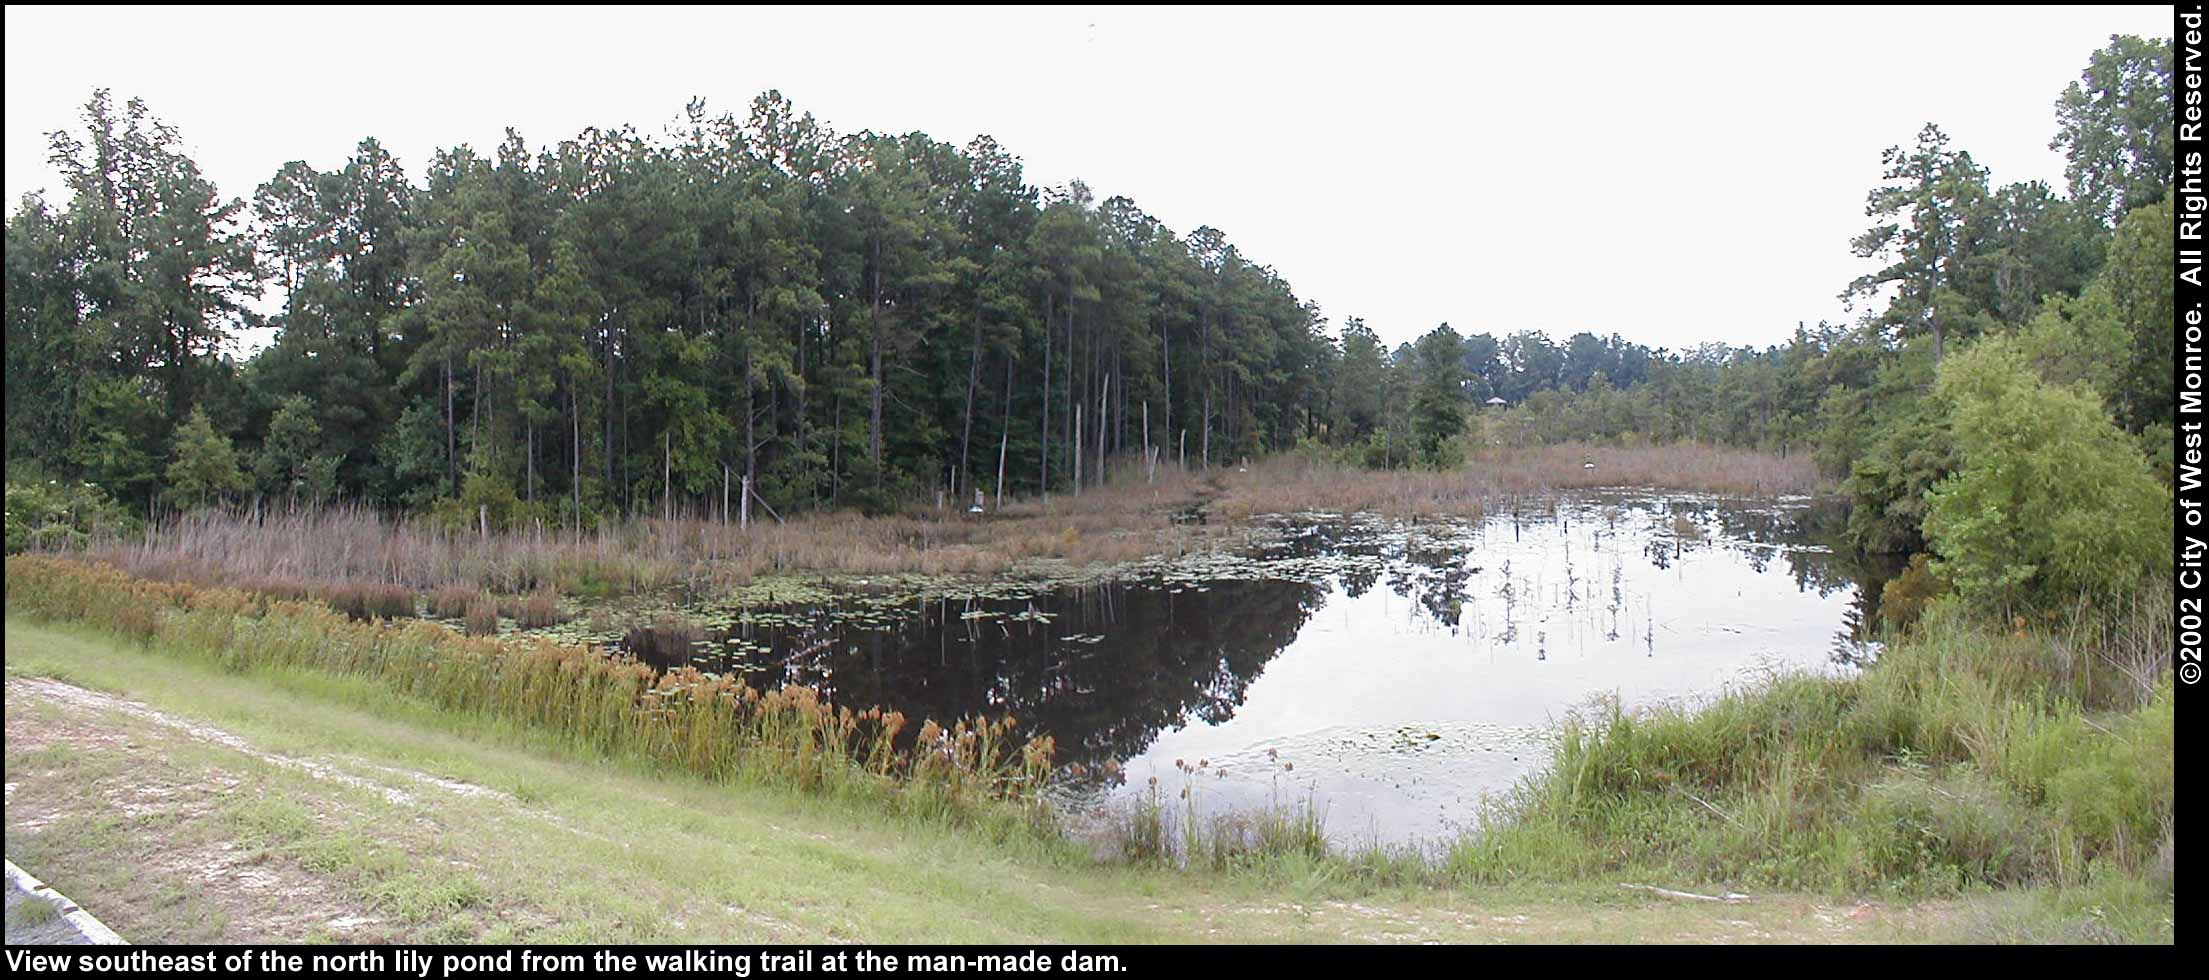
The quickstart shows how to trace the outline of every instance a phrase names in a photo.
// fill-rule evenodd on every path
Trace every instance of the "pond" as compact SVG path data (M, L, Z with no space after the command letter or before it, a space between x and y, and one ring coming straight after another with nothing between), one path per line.
M1477 820L1483 795L1501 792L1543 764L1556 720L1602 696L1629 706L1702 698L1777 671L1844 671L1862 659L1886 567L1866 564L1823 543L1830 512L1805 500L1741 501L1694 495L1610 492L1522 502L1480 520L1411 524L1310 514L1282 521L1256 555L1160 561L1109 583L1036 589L995 588L957 598L919 599L853 590L829 602L750 609L723 618L726 626L673 643L639 630L621 644L649 661L745 675L752 684L810 683L844 704L893 706L916 718L1014 714L1023 730L1054 735L1071 807L1124 806L1156 784L1176 805L1185 786L1199 811L1311 803L1338 841L1419 841L1454 835Z

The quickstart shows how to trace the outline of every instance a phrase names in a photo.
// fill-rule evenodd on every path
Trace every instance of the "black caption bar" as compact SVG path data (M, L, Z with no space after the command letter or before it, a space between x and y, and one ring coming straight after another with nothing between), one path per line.
M35 951L12 947L6 956L9 974L253 974L273 977L346 975L421 980L457 980L533 974L554 976L647 974L675 977L764 978L805 975L1048 974L1104 974L1128 972L1129 964L1121 952L1067 947L929 949L925 948L696 946L653 949L618 947L512 947L504 949L399 946L345 951L301 948L251 948L220 950L205 947L56 949Z
M2202 3L2174 5L2179 98L2175 100L2176 263L2175 267L2176 357L2173 365L2178 411L2174 450L2177 461L2175 555L2176 573L2174 662L2180 687L2189 689L2200 681L2205 629L2205 561L2209 558L2209 526L2205 526L2202 472L2204 455L2204 319L2209 316L2209 289L2204 286L2203 238L2209 215L2209 190L2204 181L2205 150L2209 150L2209 92L2204 91L2204 15Z
M1440 946L1344 947L1116 946L1092 947L772 946L713 945L662 947L598 946L489 948L449 946L392 946L350 950L312 947L8 947L6 967L10 976L94 975L103 976L203 975L227 977L347 977L383 980L490 980L507 977L656 976L689 979L771 980L776 977L1150 975L1179 977L1194 971L1246 972L1278 965L1289 970L1371 970L1378 964L1436 974L1464 964L1463 951ZM1560 950L1507 947L1482 950L1483 964L1557 963ZM1629 952L1643 965L1666 958L1666 948L1594 946L1563 953L1585 961ZM1783 958L1791 955L1783 948L1742 949L1737 955ZM1680 946L1671 956L1708 956L1694 947Z

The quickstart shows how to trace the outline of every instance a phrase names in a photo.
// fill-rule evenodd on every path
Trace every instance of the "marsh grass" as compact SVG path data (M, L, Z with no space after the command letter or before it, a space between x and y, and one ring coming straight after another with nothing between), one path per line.
M458 620L466 616L470 605L476 601L481 593L480 589L459 585L447 585L436 588L429 593L428 605L432 616L437 618Z
M1348 845L1328 838L1314 800L1254 813L1201 815L1193 798L1153 784L1104 831L1118 863L1327 887L1614 887L1618 881L1708 882L1854 895L1968 895L1973 938L2071 941L2170 939L2174 864L2174 697L2168 675L2147 687L2121 666L2170 609L2166 590L2088 623L1987 624L1939 604L1871 668L1850 678L1784 676L1701 707L1629 712L1603 705L1567 722L1553 766L1498 803L1479 833L1422 848ZM478 715L592 755L636 760L649 769L804 790L852 806L982 827L990 839L1036 847L1061 838L1039 792L1051 766L1048 738L1024 739L1013 718L911 727L900 713L835 707L809 688L762 691L686 669L663 672L546 641L493 641L460 636L434 623L358 623L317 603L134 579L115 570L56 558L19 556L6 562L10 613L78 624L140 642L149 652L235 671L271 671L386 691L398 702L473 730ZM1185 772L1184 791L1206 782Z
M518 601L513 616L524 629L542 629L558 625L568 618L562 611L557 594L549 589L542 589Z
M358 621L389 620L410 617L417 615L415 593L406 587L387 583L334 583L321 591L331 607ZM290 596L288 589L273 594L279 597Z
M1564 489L1631 485L1749 495L1819 492L1827 488L1808 459L1684 444L1641 448L1566 446L1483 451L1464 467L1447 471L1374 471L1293 453L1211 470L1160 469L1155 479L1138 467L1117 465L1106 485L1016 500L979 517L957 507L917 506L891 513L816 512L739 528L706 512L603 522L588 533L539 528L484 535L350 505L276 513L198 511L158 522L136 539L99 542L93 556L141 577L209 586L250 587L254 584L380 582L431 592L432 613L451 620L465 615L465 605L439 594L451 587L515 596L544 592L594 599L678 587L696 590L744 585L761 576L791 573L986 576L1040 560L1094 567L1155 556L1231 551L1247 545L1246 523L1269 515L1315 511L1375 513L1393 517L1478 516L1512 498Z
M898 712L833 705L818 691L793 685L767 691L687 668L659 672L638 662L540 638L508 640L459 635L435 622L360 622L318 604L277 600L237 590L140 579L106 566L49 556L14 556L6 559L7 605L12 615L92 626L143 644L151 650L202 659L229 670L287 669L366 679L449 712L479 714L551 733L584 751L632 757L711 779L756 781L820 792L951 818L1050 824L1040 793L1055 747L1049 736L1021 737L1015 718L924 721L909 749L896 742L908 719ZM481 594L469 603L471 633L481 613L496 621L496 602Z
M1487 449L1475 453L1467 469L1490 474L1501 492L1516 494L1583 488L1631 487L1745 496L1812 495L1833 492L1835 482L1820 472L1812 456L1801 453L1786 455L1697 443L1621 447L1574 443L1536 447Z
M463 614L463 629L469 636L492 636L498 632L501 617L498 603L489 594L479 593L468 603Z
M261 750L383 778L400 769L512 794L512 800L417 793L434 811L249 758L174 730L118 716L105 723L147 735L60 751L10 743L11 821L41 820L71 812L91 784L110 794L228 775L243 782L202 819L178 824L171 810L62 816L14 857L97 901L108 920L139 942L224 941L220 896L195 863L145 859L148 849L230 845L257 867L297 870L378 910L374 929L330 936L319 917L289 917L302 931L259 936L258 941L702 942L756 934L776 942L1058 943L1375 941L1380 940L1575 942L1910 939L1963 918L1952 904L1882 907L1876 916L1825 923L1811 915L1831 900L1765 893L1738 907L1630 898L1611 881L1438 889L1372 864L1291 859L1242 865L1234 874L1098 863L1092 850L1018 822L942 822L904 813L864 794L837 796L713 780L575 749L546 729L444 710L371 679L302 668L220 671L211 660L121 641L104 629L41 625L10 615L7 665L20 677L52 677L126 697L177 717L206 720ZM262 900L293 907L291 888Z
M1384 848L1345 849L1330 841L1316 796L1285 802L1280 794L1279 773L1275 773L1274 791L1265 807L1201 810L1198 800L1207 777L1221 778L1206 760L1194 765L1176 763L1183 780L1170 800L1156 777L1151 777L1142 795L1108 812L1104 821L1093 831L1103 852L1123 862L1141 866L1176 867L1222 873L1252 870L1285 862L1320 865L1347 861L1373 863Z

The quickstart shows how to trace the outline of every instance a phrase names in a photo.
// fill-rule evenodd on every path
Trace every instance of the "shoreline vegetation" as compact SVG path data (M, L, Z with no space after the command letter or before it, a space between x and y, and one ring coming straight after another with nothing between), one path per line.
M249 678L317 676L378 691L354 699L393 718L431 713L465 730L523 731L560 754L608 760L657 779L677 775L859 805L883 819L980 832L981 839L1049 866L1145 868L1221 881L1322 881L1339 894L1458 892L1546 883L1568 890L1650 881L1711 890L1968 903L1970 914L1941 928L1958 938L2004 941L2172 941L2173 801L2171 681L2154 667L2156 595L2142 596L2124 627L2090 632L2083 622L2007 632L1936 614L1897 640L1875 668L1849 678L1782 677L1699 708L1624 712L1598 705L1567 718L1554 766L1492 803L1479 832L1422 846L1382 846L1328 838L1314 816L1317 800L1197 818L1167 786L1075 837L1036 794L1048 765L1048 744L1005 754L1012 719L921 728L919 748L899 753L885 737L903 718L824 705L798 688L761 694L678 671L665 676L576 647L465 637L432 623L359 622L319 605L143 580L77 560L17 555L7 563L10 618L95 630L153 655Z
M139 546L136 568L103 566L130 546L95 547L86 558L30 555L7 559L9 615L86 627L228 671L305 670L380 684L395 699L541 731L568 749L676 773L873 802L931 825L980 827L993 839L1079 861L1235 877L1330 869L1358 888L1467 889L1513 882L1610 880L1918 899L2013 893L2034 897L1974 927L1984 939L2167 940L2171 937L2172 705L2168 666L2154 661L2169 585L2151 586L2115 615L2097 608L2001 624L1940 603L1893 637L1876 666L1848 678L1784 677L1700 707L1627 712L1595 704L1565 721L1554 766L1491 804L1478 832L1421 846L1382 846L1328 839L1309 799L1199 819L1168 784L1074 836L1040 794L1051 765L1047 740L1013 749L1013 719L924 722L913 748L895 742L907 719L879 709L826 705L800 689L761 693L686 670L668 673L540 638L475 638L413 616L421 593L396 581L448 583L426 599L461 611L488 600L432 573L486 545L515 567L574 544L432 535L368 522L356 511L323 526L194 517ZM942 538L909 554L989 547L1054 528L1135 527L1193 546L1227 548L1265 503L1296 500L1307 510L1371 510L1411 518L1472 516L1520 495L1645 481L1685 491L1778 495L1818 490L1789 460L1693 447L1635 450L1554 447L1541 453L1485 458L1456 473L1367 473L1296 458L1269 459L1206 479L1142 482L1008 509L1009 537ZM388 577L384 606L356 584L326 606L266 585L272 571L309 576L364 567ZM823 516L779 534L904 533L957 520ZM345 522L386 534L392 550L363 549L332 531ZM696 521L679 524L696 548L743 534ZM1173 524L1192 499L1204 504L1210 524ZM503 582L550 592L558 578ZM180 556L198 554L190 575L176 575ZM672 545L657 561L693 561Z
M743 780L871 800L894 811L919 810L956 820L1048 819L1039 799L1053 749L1048 735L1013 744L1014 717L917 721L911 740L899 739L913 721L895 710L832 705L816 690L796 685L765 691L686 667L661 672L630 658L608 656L584 645L465 636L429 621L360 620L317 603L292 601L240 590L148 581L100 564L43 556L7 558L8 611L40 621L89 626L154 650L202 660L236 673L268 668L312 671L370 681L398 696L450 712L543 730L573 749L715 780Z
M414 177L372 137L331 170L293 161L246 197L224 197L146 103L97 90L50 145L63 193L26 196L9 215L6 275L8 781L65 803L148 761L109 732L21 751L15 705L148 691L282 740L334 702L358 713L315 730L325 756L430 737L477 775L577 764L560 782L595 831L551 844L479 828L475 850L416 860L421 828L354 798L355 821L250 791L313 775L264 757L213 791L190 775L204 755L152 756L178 792L210 793L257 854L345 873L415 939L600 938L673 917L748 936L1006 939L1028 910L1057 936L1213 939L1212 889L1360 896L1392 889L1407 907L1532 886L1577 896L1588 919L1685 891L1814 893L1946 906L1940 935L1984 940L2173 942L2175 780L2171 557L2174 511L2172 42L2114 34L2054 102L2066 183L2002 182L1933 121L1885 150L1849 250L1869 271L1842 287L1853 321L1801 323L1775 344L1654 347L1610 333L1479 332L1335 319L1211 225L1176 233L1127 198L1030 184L1008 147L832 128L773 91L732 112L697 98L661 137L618 126L536 146L512 128L494 150L442 149ZM1263 546L1279 514L1355 514L1408 522L1479 520L1567 491L1608 488L1834 501L1838 548L1910 563L1876 595L1877 659L1846 676L1780 676L1692 707L1585 706L1561 725L1552 765L1483 807L1472 831L1414 849L1328 839L1307 800L1201 821L1172 784L1080 838L1043 799L1052 743L1014 717L926 719L617 658L547 636L497 635L641 593L786 598L794 581L1054 581ZM535 880L532 901L499 908L486 876L598 844L635 878L684 882L658 906ZM787 933L742 913L684 905L761 862L783 870L764 900L792 917L832 903L856 916ZM606 842L621 799L671 793L695 805L636 804L696 855ZM1131 907L1164 890L1194 911L1168 928ZM723 801L792 816L768 833L713 809ZM1115 910L1108 929L1051 903L1062 894ZM1355 922L1332 935L1432 938ZM1613 942L1679 936L1648 919ZM236 343L246 325L270 327L266 347ZM1237 921L1230 934L1299 938Z
M392 517L364 507L195 511L161 521L135 539L94 542L89 554L141 577L235 587L294 598L320 594L362 616L413 602L409 591L474 593L599 598L677 587L696 590L738 588L766 576L987 576L1056 575L1147 558L1245 550L1259 520L1301 512L1370 513L1398 519L1471 517L1563 490L1625 487L1757 497L1828 494L1834 489L1810 458L1702 445L1617 447L1568 444L1488 451L1451 471L1366 470L1308 456L1285 455L1203 472L1162 467L1153 481L1131 464L1103 487L1040 499L1014 500L978 516L949 505L874 516L845 512L811 513L739 527L716 516L645 517L580 532L546 528L518 531L455 529L427 517Z
M6 624L8 851L135 942L913 943L1346 942L1901 942L1945 939L1964 906L1956 901L1847 898L1764 891L1738 904L1672 900L1605 881L1438 888L1380 883L1336 864L1287 857L1202 875L1149 863L1099 863L1079 849L1027 833L997 838L856 799L648 770L580 752L549 734L401 700L373 682L275 666L243 671L122 641L92 627L37 623L11 613Z

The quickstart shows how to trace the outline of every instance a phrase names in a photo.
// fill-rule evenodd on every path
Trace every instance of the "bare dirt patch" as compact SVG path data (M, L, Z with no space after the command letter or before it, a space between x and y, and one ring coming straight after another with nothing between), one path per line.
M281 761L220 730L174 718L134 702L48 680L10 679L6 686L6 733L10 781L6 817L9 851L52 881L65 882L125 938L133 941L288 942L324 938L369 941L392 938L378 928L380 920L339 883L312 873L248 840L226 813L238 806L250 773L180 758L172 750L179 739L202 742L265 761ZM302 769L321 778L327 766Z

